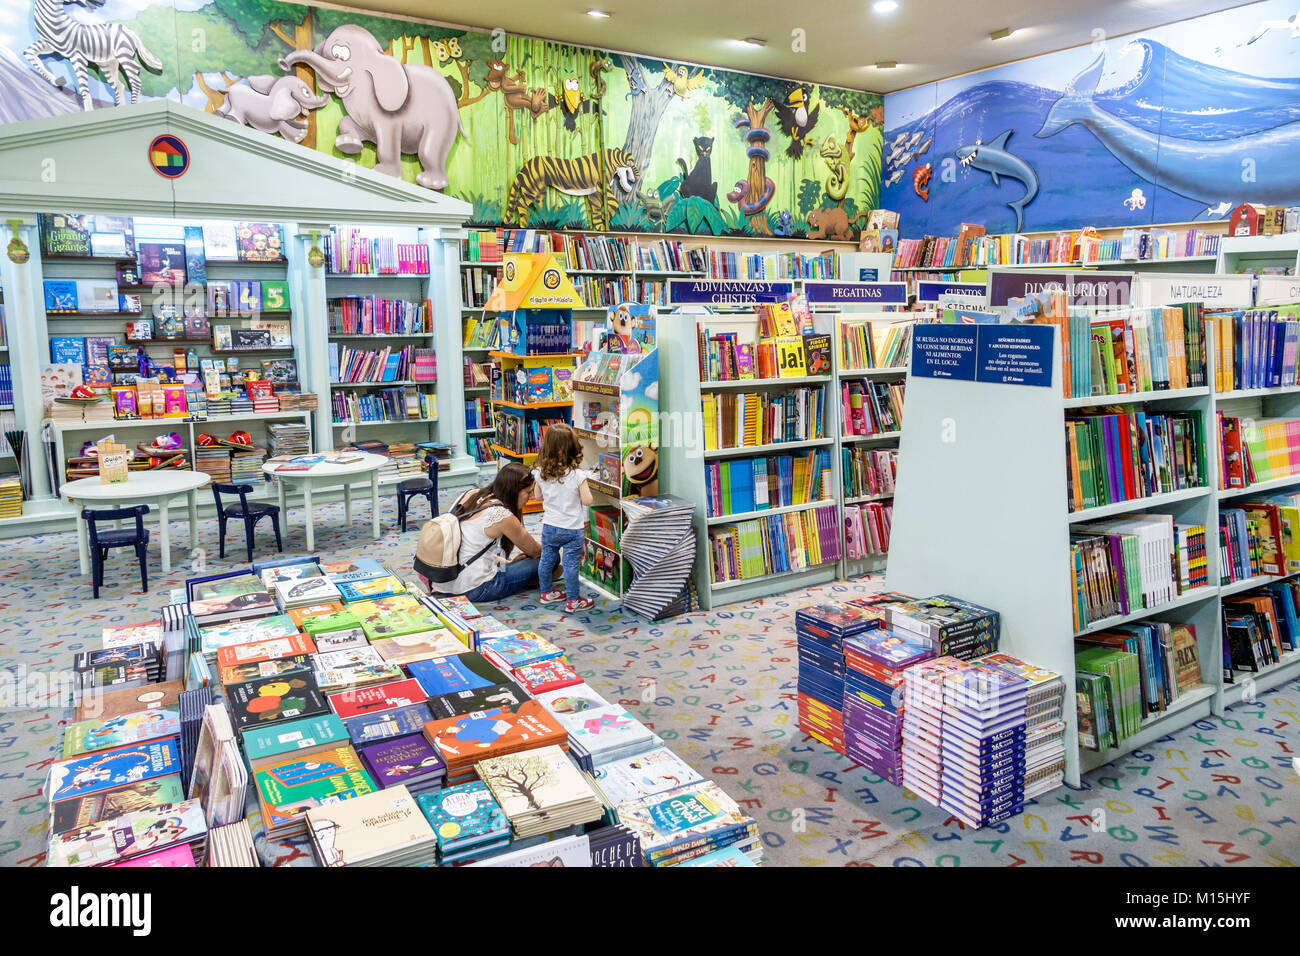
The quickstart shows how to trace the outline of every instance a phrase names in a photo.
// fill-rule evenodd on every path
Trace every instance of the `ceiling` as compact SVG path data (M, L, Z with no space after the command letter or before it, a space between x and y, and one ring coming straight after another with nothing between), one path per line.
M548 0L530 3L502 0L346 0L347 7L490 30L494 28L608 50L628 52L885 93L1019 59L1093 42L1101 29L1109 38L1244 4L1222 0L898 0L898 9L887 15L874 13L871 0L625 0ZM792 50L794 30L805 30L806 52ZM991 41L989 33L1009 27L1016 31L1009 37ZM612 14L607 20L586 15L592 6ZM767 40L764 48L741 42L749 36ZM897 69L877 69L875 62L897 61Z

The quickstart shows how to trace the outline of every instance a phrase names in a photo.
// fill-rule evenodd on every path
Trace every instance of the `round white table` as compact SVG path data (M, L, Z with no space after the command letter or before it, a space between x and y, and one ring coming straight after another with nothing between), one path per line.
M284 462L267 462L263 467L264 473L276 479L281 512L285 516L286 530L288 526L286 498L286 484L301 485L305 514L306 547L308 552L314 551L314 524L312 494L315 486L327 486L342 485L345 505L345 522L350 525L352 521L351 485L368 478L371 492L373 537L378 540L381 534L378 471L389 459L385 456L364 452L347 452L345 457L361 459L344 464L328 461L315 464L305 471L276 471Z
M115 505L125 506L148 504L156 506L160 520L159 535L162 573L171 572L168 508L171 499L184 494L188 500L191 548L197 547L197 491L210 484L210 476L205 473L185 470L130 472L125 482L103 484L98 477L84 478L62 484L59 494L76 507L80 573L83 577L91 570L87 526L80 513L83 506L91 508Z

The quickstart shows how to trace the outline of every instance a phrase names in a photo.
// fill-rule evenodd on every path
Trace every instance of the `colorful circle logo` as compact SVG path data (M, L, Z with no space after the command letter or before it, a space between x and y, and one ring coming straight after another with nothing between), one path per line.
M557 270L549 269L544 272L543 279L544 286L549 290L554 290L560 286L560 275Z
M512 260L505 263L504 272L505 280L508 282L514 280L516 272L515 264Z
M151 143L148 152L150 164L159 175L169 179L176 179L183 175L188 169L190 157L187 147L179 137L169 134L157 136Z

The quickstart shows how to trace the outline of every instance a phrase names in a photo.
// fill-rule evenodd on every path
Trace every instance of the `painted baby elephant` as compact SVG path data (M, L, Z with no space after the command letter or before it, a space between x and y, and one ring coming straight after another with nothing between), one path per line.
M309 111L321 108L329 102L329 95L317 96L304 81L295 75L276 77L265 75L247 77L247 85L235 85L227 90L224 103L215 111L217 115L268 133L279 133L282 137L295 143L300 143L306 135L307 123L302 119Z
M343 153L360 154L365 141L376 145L376 171L400 178L402 153L416 153L422 168L415 181L426 188L440 190L447 186L446 159L458 132L462 133L456 98L445 76L424 64L404 64L385 52L373 35L360 26L349 24L336 29L312 50L295 50L278 62L285 71L304 63L316 73L321 89L338 94L348 114L340 122L334 145Z

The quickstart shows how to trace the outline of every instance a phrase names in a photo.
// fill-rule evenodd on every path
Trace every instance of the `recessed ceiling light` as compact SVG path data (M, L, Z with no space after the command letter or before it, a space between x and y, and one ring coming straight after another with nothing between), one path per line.
M1012 35L1015 31L1014 29L1009 27L993 31L989 34L989 38L994 41L1006 38Z
M894 69L898 67L897 61L879 61L874 64L876 69Z
M594 18L610 18L611 14L605 11L593 8L587 11L587 15Z
M900 4L895 0L876 0L872 5L873 12L880 14L888 14L896 11Z
M766 39L754 37L743 38L742 42L749 45L759 47L765 47L767 42Z

